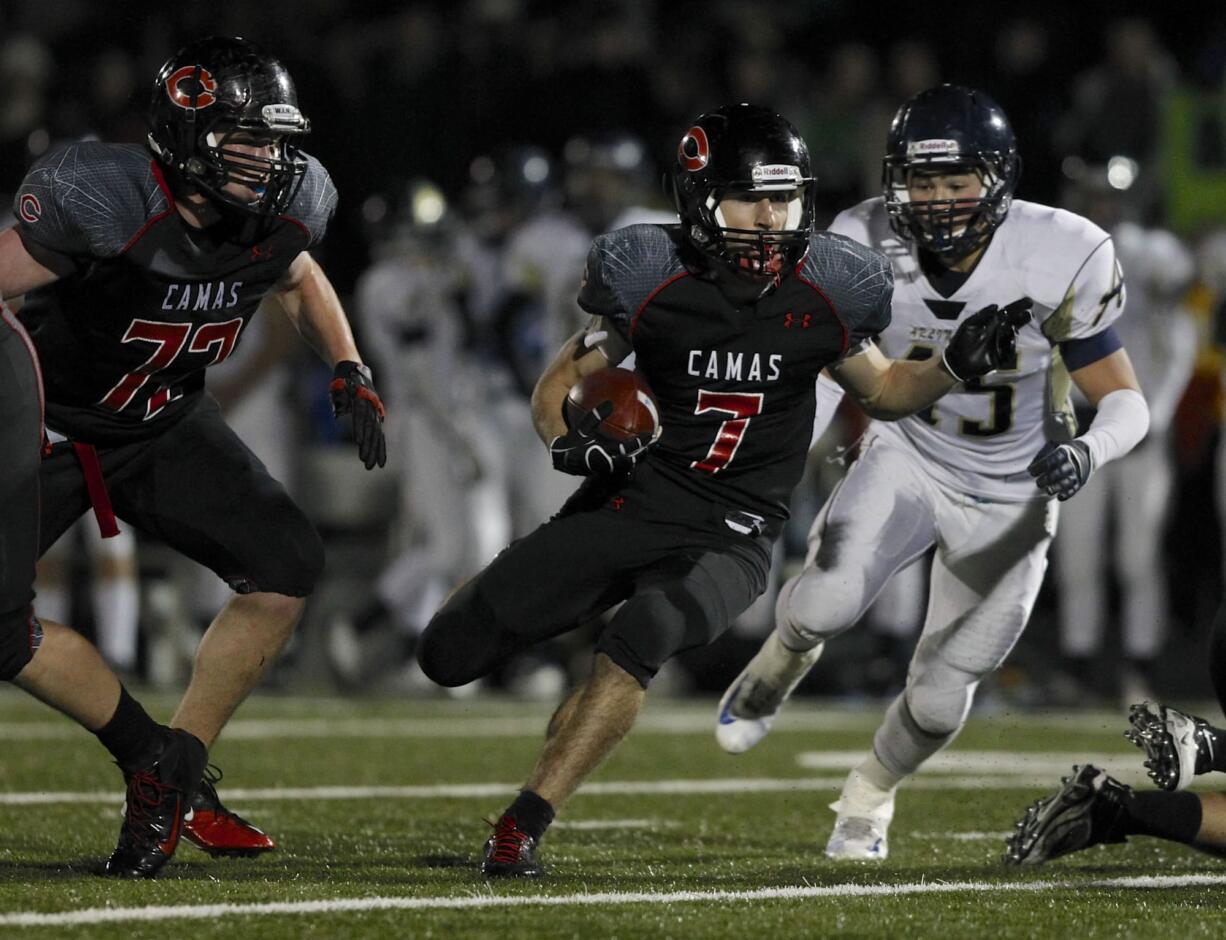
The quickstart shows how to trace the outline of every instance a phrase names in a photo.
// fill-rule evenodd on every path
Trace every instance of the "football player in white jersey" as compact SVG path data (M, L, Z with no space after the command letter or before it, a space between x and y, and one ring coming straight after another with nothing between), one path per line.
M920 93L900 108L889 130L881 195L841 213L830 227L890 257L894 269L893 320L879 341L886 356L921 359L940 355L962 318L988 305L1032 304L1034 319L1019 331L1013 367L964 383L928 410L892 423L872 421L858 458L814 522L805 569L782 587L776 610L776 629L721 700L716 738L726 751L740 754L762 739L782 705L831 639L855 624L892 575L935 544L927 617L902 692L888 709L869 756L846 778L826 854L834 859L885 859L896 787L956 736L963 724L977 684L1003 662L1026 624L1042 580L1060 501L1072 496L1098 467L1132 449L1146 434L1149 413L1126 353L1112 325L1125 306L1122 276L1110 237L1092 222L1066 211L1012 199L1020 167L1014 137L1004 112L982 92L946 84ZM1070 378L1098 410L1092 424L1077 437L1068 402ZM834 402L840 390L831 383L822 399Z

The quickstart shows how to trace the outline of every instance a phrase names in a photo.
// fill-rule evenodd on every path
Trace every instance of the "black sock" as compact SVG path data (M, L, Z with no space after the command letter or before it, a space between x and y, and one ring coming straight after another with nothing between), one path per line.
M1218 771L1226 771L1226 730L1208 725L1203 732L1208 740L1210 752L1209 766L1204 769L1198 768L1199 772Z
M1202 818L1202 808L1200 800L1195 794L1183 792L1142 791L1133 793L1130 800L1126 803L1127 817L1124 826L1124 832L1129 835L1147 835L1186 844L1193 844L1201 826Z
M504 814L513 818L520 830L539 841L554 818L555 812L551 804L534 792L526 789L521 791L517 798L507 809Z
M140 767L152 760L160 749L167 729L155 722L138 702L130 696L126 689L121 685L120 697L113 715L104 726L94 733L123 770Z

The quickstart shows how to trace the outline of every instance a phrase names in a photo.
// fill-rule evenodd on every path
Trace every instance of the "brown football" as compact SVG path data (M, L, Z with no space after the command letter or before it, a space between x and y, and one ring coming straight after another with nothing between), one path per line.
M623 441L642 439L647 442L657 434L659 427L659 411L655 397L642 377L636 372L626 369L614 367L600 370L586 376L571 388L564 403L566 419L570 427L574 427L591 411L606 400L613 404L613 412L599 424L599 432L612 440Z

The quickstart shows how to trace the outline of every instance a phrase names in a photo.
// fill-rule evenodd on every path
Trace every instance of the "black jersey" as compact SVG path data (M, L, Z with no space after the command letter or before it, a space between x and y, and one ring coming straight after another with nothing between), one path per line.
M224 225L198 231L184 222L159 166L142 146L79 142L53 152L30 169L13 203L21 239L33 258L61 275L61 280L28 294L20 316L35 342L44 370L48 426L72 438L93 443L114 444L155 436L187 412L204 389L204 369L230 356L260 301L300 253L320 241L336 205L336 192L322 164L310 157L303 183L287 211L255 241L244 240Z
M663 435L646 457L659 472L711 498L775 519L786 517L789 497L802 474L812 433L817 373L889 326L893 283L890 265L883 256L843 236L825 232L812 234L805 257L777 288L754 302L737 305L720 290L718 282L685 264L679 226L636 225L598 237L592 246L579 299L580 307L605 318L631 344L640 370L658 398Z

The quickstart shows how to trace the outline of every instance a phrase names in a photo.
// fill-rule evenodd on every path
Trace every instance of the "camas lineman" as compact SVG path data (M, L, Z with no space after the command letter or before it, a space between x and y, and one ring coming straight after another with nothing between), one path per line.
M1063 210L1011 200L1019 169L1013 135L1003 112L982 92L944 85L919 94L900 109L889 131L882 194L841 214L830 228L884 253L894 270L893 321L878 341L889 357L921 359L938 356L963 317L989 304L1004 307L1029 298L1035 319L1018 332L1016 359L988 377L965 382L930 409L894 423L872 422L860 454L813 524L805 569L783 586L777 607L777 627L721 701L717 737L724 750L740 754L763 738L782 704L831 639L855 624L893 574L935 545L928 611L903 693L890 705L869 758L850 773L837 804L838 819L826 850L830 858L885 859L896 786L959 733L978 682L1002 663L1024 628L1040 587L1056 522L1057 504L1082 486L1096 467L1129 451L1146 433L1149 413L1113 324L1125 308L1122 276L1110 237L1092 222ZM1068 403L1071 379L1099 409L1090 427L1078 438ZM827 423L843 389L822 378Z

